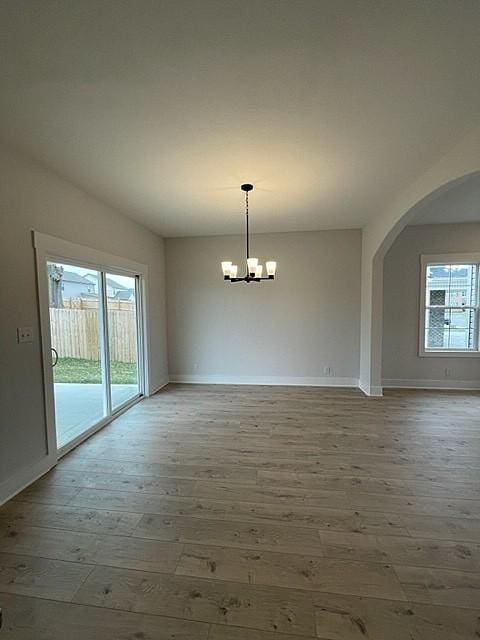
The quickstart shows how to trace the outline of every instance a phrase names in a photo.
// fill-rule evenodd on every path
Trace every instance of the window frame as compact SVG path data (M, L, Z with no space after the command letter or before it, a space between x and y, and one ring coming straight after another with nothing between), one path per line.
M419 334L419 357L480 357L480 252L473 253L459 254L429 254L420 256L420 276L421 280L420 285L420 311ZM475 316L474 349L430 349L425 347L425 324L427 307L425 298L426 294L426 279L427 267L432 266L442 266L448 264L477 264L476 299L476 305L473 307ZM471 305L466 308L473 308Z

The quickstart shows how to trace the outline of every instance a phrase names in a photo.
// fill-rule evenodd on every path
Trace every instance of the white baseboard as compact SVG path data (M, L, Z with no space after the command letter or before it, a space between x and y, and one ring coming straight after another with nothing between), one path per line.
M450 390L480 390L480 381L472 381L445 379L436 380L428 379L385 379L382 381L385 388L437 389Z
M207 384L242 385L291 386L344 387L358 387L358 379L354 378L340 377L319 377L263 376L239 376L217 375L182 375L172 374L169 382L178 383Z
M367 384L359 380L358 386L363 393L367 396L372 397L383 397L383 386L375 386Z
M0 484L0 505L5 503L46 473L56 464L56 459L52 456L45 455L42 459L33 465L24 467L8 478Z
M155 394L167 385L168 385L170 381L168 377L167 377L157 386L152 389L150 389L147 394L146 392L146 397L149 397L154 395Z

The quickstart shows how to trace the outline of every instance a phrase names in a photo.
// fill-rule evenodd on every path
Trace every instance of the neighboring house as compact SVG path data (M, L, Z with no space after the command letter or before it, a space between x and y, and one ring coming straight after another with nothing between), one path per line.
M61 279L62 285L62 295L63 299L73 298L92 297L96 297L96 290L95 285L91 280L70 271L65 270Z
M106 279L107 291L107 297L112 298L116 298L118 293L123 292L131 292L131 290L126 286L119 283L111 278L107 277Z
M120 292L129 292L129 297L122 297L121 299L129 300L131 294L133 290L124 285L123 285L111 278L107 277L106 279L107 293L107 298L117 298L117 294ZM97 274L86 273L84 277L94 284L96 287L97 283Z
M96 292L97 292L98 280L98 278L96 274L89 273L85 273L83 277L88 280L93 284L95 291Z
M128 290L117 291L117 292L114 297L115 299L125 301L134 301L135 299L135 291L132 289L126 289Z
M429 304L434 305L461 306L470 304L470 299L474 294L476 287L475 277L476 271L469 265L454 265L450 268L443 266L433 266L429 268L427 286L427 290L430 295Z

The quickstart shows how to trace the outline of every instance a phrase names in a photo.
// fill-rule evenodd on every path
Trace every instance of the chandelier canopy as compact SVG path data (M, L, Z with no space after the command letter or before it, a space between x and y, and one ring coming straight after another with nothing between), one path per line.
M263 270L263 265L258 263L258 258L250 257L249 234L249 203L248 196L249 192L253 190L253 185L247 183L241 185L241 190L245 192L246 239L246 270L244 276L238 276L238 265L234 265L231 261L222 261L221 263L224 279L233 282L259 282L263 280L273 280L275 276L277 263L274 261L266 261L266 276L262 276Z

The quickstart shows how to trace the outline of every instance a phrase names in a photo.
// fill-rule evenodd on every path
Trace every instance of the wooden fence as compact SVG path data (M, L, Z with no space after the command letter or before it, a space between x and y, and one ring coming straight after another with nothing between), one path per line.
M98 311L94 309L66 308L50 308L50 316L52 345L57 351L60 358L65 357L100 360L99 340ZM108 318L110 360L114 361L131 363L136 362L136 324L134 306L130 302L130 308L126 310L111 309L109 304Z
M98 309L98 299L94 298L63 298L63 308L80 309ZM127 300L123 300L111 298L108 298L108 309L123 310L129 311L133 314L134 306L134 302Z

